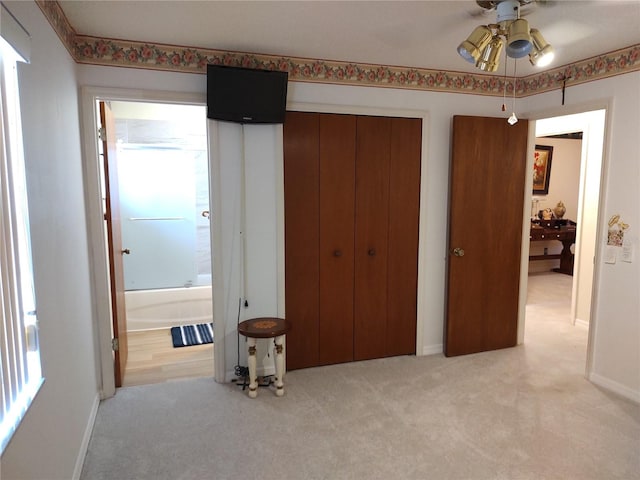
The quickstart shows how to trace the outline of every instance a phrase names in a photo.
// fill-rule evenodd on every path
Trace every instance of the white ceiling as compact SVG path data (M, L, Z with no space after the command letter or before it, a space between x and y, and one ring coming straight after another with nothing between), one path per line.
M486 13L472 0L428 1L191 1L63 1L59 2L77 33L91 36L243 52L414 67L453 71L482 72L458 56L456 48L478 24L495 23L495 12ZM522 8L522 12L532 27L538 28L556 52L556 59L549 69L640 43L640 0L610 0L588 1L564 0L540 0ZM524 60L517 63L517 77L533 74L539 71ZM509 75L513 75L513 61L509 61Z

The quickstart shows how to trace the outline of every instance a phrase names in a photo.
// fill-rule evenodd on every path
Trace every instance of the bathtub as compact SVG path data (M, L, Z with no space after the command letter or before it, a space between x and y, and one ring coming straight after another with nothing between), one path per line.
M127 331L133 331L166 328L173 326L212 322L212 291L211 286L199 286L197 287L147 290L129 291L125 292L125 300L127 320Z

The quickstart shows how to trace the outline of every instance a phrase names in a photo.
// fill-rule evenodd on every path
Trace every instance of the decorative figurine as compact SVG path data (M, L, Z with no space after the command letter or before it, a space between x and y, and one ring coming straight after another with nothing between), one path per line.
M566 207L562 201L559 201L555 208L554 206L553 212L556 218L561 219L564 215L566 211Z
M545 208L547 209L542 210L542 219L545 220L551 220L553 217L553 211L549 208Z

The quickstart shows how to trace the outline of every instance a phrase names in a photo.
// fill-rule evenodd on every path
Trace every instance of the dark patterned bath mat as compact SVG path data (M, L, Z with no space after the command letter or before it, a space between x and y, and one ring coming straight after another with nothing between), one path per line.
M213 343L213 323L208 323L206 324L200 324L180 326L172 327L171 330L172 341L175 348L195 345L199 345Z

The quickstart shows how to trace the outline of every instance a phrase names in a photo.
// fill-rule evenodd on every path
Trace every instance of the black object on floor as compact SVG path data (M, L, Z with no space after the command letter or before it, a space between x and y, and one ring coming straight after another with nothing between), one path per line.
M171 327L171 334L174 348L196 345L199 345L213 343L213 326L212 322L207 324L200 324Z

